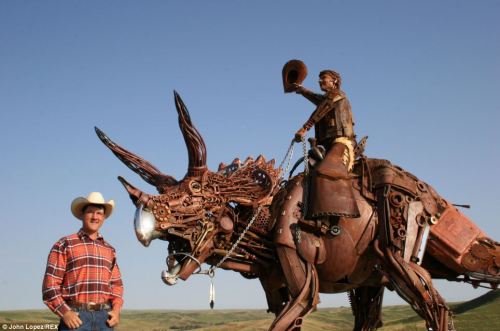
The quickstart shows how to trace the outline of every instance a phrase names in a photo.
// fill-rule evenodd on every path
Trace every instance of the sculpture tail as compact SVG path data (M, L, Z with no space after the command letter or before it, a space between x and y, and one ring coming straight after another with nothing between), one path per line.
M465 277L456 280L466 281L475 285L482 283L488 283L495 288L500 284L500 243L495 241L490 238L473 222L456 208L452 206L448 205L437 222L431 227L429 240L426 255L427 253L451 270L457 275L462 275Z

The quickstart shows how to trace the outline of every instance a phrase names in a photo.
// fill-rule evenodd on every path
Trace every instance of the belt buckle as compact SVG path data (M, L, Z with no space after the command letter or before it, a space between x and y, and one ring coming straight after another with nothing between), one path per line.
M87 305L87 309L91 311L95 310L95 309L97 305L95 302L88 302Z

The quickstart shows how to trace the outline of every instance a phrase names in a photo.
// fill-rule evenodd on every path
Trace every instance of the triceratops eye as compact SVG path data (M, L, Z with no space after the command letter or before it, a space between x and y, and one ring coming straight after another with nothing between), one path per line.
M193 180L189 183L189 187L193 193L200 193L201 191L202 186L201 185L199 182Z

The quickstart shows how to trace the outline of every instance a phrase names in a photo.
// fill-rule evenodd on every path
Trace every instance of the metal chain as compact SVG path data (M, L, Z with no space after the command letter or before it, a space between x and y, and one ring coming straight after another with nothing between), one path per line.
M215 301L215 288L213 283L213 279L215 276L215 270L219 268L232 254L243 238L255 221L260 213L263 205L259 205L259 206L247 225L238 238L233 244L229 251L226 254L215 266L211 266L207 271L207 275L211 278L211 282L209 294L210 302L210 306L212 309ZM280 177L281 180L288 171L293 155L295 145L295 141L293 139L284 157L279 166L281 170L286 160L287 162L286 166ZM309 159L305 158L305 170L307 175L308 169L308 160ZM304 137L302 139L304 147L305 153L307 154L305 142Z
M307 146L305 138L305 136L302 136L301 139L303 149L304 165L304 172L306 176L309 174L309 166L308 153Z
M208 271L208 275L213 278L215 270L221 266L232 254L243 238L255 221L261 210L263 206L259 206L257 210L254 214L244 230L243 231L227 253L215 266L211 266ZM295 144L295 142L293 139L284 157L279 166L281 169L286 160L287 163L283 172L279 178L283 178L288 171L293 156ZM309 171L308 162L308 158L307 147L304 135L301 140L302 140L304 156L304 162L305 174L307 175Z
M225 256L214 266L210 267L209 271L209 275L214 273L215 269L219 268L230 256L239 244L256 219L260 212L263 206L259 206L257 210L254 214L253 216L246 227L240 235L239 237Z
M295 144L294 140L293 139L284 157L279 166L279 168L282 168L284 163L288 159L287 163L285 168L281 174L280 179L283 178L288 171L293 156Z

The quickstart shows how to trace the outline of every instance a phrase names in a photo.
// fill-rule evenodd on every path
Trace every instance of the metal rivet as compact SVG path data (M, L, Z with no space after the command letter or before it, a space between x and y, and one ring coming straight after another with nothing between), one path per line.
M340 226L334 225L330 227L329 232L333 235L335 236L340 234L341 233L341 229Z

